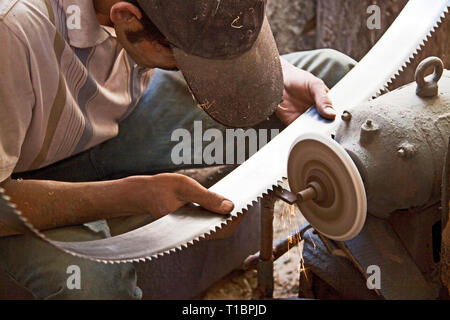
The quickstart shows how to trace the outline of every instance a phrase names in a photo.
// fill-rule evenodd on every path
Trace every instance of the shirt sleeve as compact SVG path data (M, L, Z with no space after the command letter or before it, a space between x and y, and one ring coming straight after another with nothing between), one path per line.
M23 143L31 120L34 103L34 95L29 67L28 50L24 44L7 26L4 22L0 20L0 182L6 180L12 173L18 161L21 151L21 147Z

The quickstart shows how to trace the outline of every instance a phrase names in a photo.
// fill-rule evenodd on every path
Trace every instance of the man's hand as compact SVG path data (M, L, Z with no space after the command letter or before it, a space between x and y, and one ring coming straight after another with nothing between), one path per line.
M331 102L327 94L329 90L322 80L316 77L310 73L297 68L282 58L281 58L284 80L284 88L283 101L275 112L277 116L284 124L288 125L294 121L310 107L315 105L319 114L326 119L333 120L336 115Z
M28 220L40 231L66 226L77 225L96 220L146 214L159 218L179 208L185 204L191 202L197 203L206 209L221 214L228 214L233 210L234 206L232 202L219 195L209 191L194 180L186 176L177 174L161 174L152 176L134 176L118 180L74 183L43 180L19 180L8 179L3 185L11 200ZM17 234L15 230L10 230L0 224L0 237Z
M152 176L137 176L128 178L131 183L135 185L133 198L133 202L143 214L151 214L154 218L159 218L178 209L184 205L191 202L196 203L208 210L221 214L228 214L233 210L234 206L232 202L221 196L208 190L193 179L185 175L170 173L165 173Z

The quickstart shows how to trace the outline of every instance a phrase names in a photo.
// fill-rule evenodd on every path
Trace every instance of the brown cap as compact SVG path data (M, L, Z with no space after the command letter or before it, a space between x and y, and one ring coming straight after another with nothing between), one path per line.
M213 118L224 125L235 127L247 127L255 125L270 116L281 101L283 92L283 80L279 55L265 12L266 0L137 0L143 10L172 45L175 57L192 93L200 106Z

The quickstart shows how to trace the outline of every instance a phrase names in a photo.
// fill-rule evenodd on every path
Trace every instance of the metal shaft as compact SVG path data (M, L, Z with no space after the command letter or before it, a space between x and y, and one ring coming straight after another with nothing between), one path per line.
M299 192L297 194L298 201L303 202L315 199L317 197L317 193L314 187L309 186L311 187L306 188L306 189Z
M298 230L290 235L290 236L280 240L276 240L273 246L273 260L275 261L298 244L302 237L301 236L303 230ZM259 252L251 256L246 259L242 265L242 270L248 270L257 269L259 261L261 260Z
M276 199L272 191L270 191L269 194L262 199L261 218L261 241L260 258L258 264L258 279L257 298L261 299L273 297L274 284L273 269L273 230L274 206Z

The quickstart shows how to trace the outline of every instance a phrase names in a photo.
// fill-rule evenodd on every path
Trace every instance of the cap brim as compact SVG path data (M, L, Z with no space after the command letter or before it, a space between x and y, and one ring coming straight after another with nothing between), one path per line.
M248 127L256 125L269 117L275 110L281 101L283 93L283 79L279 53L267 19L265 18L263 25L256 41L251 49L237 58L224 60L207 59L187 54L178 48L174 48L175 58L189 86L191 91L201 108L214 119L221 124L232 127Z

